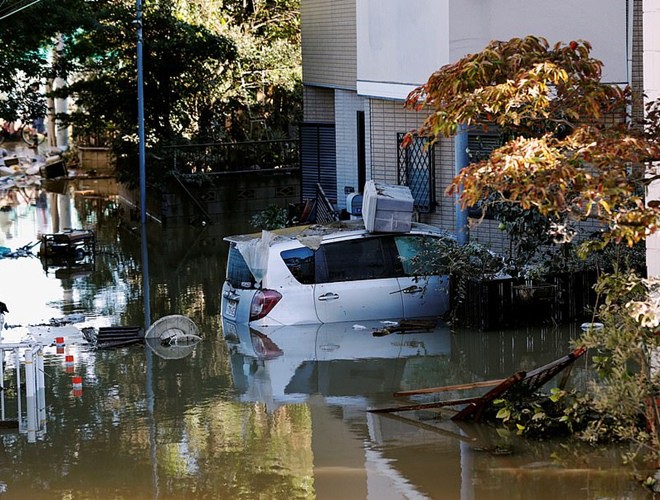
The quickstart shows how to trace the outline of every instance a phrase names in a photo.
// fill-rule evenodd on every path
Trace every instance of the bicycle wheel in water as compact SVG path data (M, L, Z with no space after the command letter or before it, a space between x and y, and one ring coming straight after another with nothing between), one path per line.
M21 131L21 136L24 142L29 145L40 145L45 141L46 137L46 132L40 132L34 127L29 125L25 125Z

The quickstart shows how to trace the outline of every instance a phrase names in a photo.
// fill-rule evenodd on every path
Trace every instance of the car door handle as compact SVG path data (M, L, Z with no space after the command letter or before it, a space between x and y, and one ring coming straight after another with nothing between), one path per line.
M423 288L415 285L411 285L411 286L390 293L398 293L400 292L406 294L414 294L419 293L423 291Z
M318 297L319 302L320 301L326 301L339 299L339 295L331 292L328 292Z

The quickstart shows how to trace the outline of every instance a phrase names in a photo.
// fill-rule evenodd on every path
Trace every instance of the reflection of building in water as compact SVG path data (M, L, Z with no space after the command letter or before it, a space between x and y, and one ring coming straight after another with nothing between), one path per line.
M36 212L37 222L37 238L49 233L47 207L48 209L48 196L46 191L40 190L37 195L35 201Z
M527 370L537 367L566 355L571 351L571 342L580 336L576 323L567 325L531 327L497 331L480 331L465 329L457 329L454 344L455 348L452 353L452 357L461 368L481 380L497 379L509 376L519 370Z
M5 205L0 207L0 246L3 246L7 240L12 238L11 230L15 216L15 209L9 205Z
M62 194L56 193L50 193L51 221L53 234L61 231L72 228L71 197L69 191L67 188Z

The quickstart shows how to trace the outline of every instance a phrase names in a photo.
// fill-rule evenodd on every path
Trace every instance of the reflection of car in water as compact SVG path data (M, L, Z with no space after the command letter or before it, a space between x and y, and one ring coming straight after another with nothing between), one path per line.
M418 387L424 384L425 366L438 366L439 358L447 360L450 353L450 331L444 324L429 331L407 332L403 334L392 333L384 336L375 336L373 331L382 329L384 325L378 321L286 326L272 328L251 328L247 325L223 320L223 332L230 349L235 388L245 400L265 403L270 407L285 403L303 401L311 394L320 394L326 397L357 398L361 401L371 395L393 392L407 388Z
M367 231L362 221L348 221L333 225L297 227L259 234L230 236L226 238L230 245L225 282L222 291L222 316L229 321L267 326L410 318L439 317L448 310L447 276L417 276L413 259L438 240L449 237L445 232L427 225L413 224L410 231L403 233L375 233Z

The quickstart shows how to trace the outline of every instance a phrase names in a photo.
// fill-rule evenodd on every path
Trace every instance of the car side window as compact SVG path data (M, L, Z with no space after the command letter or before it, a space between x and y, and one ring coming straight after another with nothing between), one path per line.
M418 259L428 252L434 252L433 247L436 239L432 237L427 237L420 235L404 235L400 236L395 236L394 240L397 250L401 268L404 276L418 276L433 273L432 266L424 266L424 262L430 262L430 259Z
M393 276L392 268L387 258L388 253L384 247L382 238L376 237L370 237L325 244L321 248L325 264L324 269L319 269L318 282L336 282L384 278Z
M315 253L309 248L303 247L284 251L280 255L286 265L296 280L303 284L315 284Z

